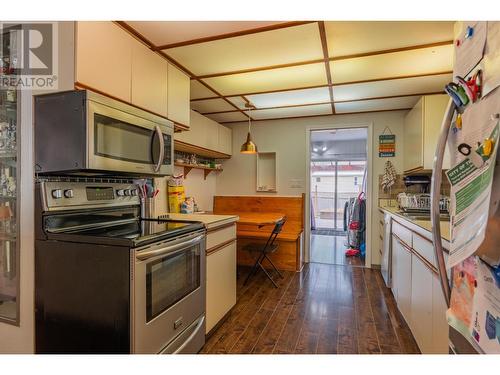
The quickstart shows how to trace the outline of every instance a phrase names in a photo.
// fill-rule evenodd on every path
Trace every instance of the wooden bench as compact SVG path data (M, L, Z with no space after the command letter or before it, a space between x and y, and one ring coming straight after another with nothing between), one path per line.
M274 253L270 257L279 270L300 271L304 263L303 257L304 241L304 195L295 197L242 196L214 196L214 214L236 214L244 212L278 212L286 215L286 222L282 231L277 238L280 245L279 249ZM254 225L242 224L237 223L237 262L241 265L253 265L255 260L248 252L241 250L243 246L251 242L261 242L264 244L273 228L273 225L265 226L260 228Z

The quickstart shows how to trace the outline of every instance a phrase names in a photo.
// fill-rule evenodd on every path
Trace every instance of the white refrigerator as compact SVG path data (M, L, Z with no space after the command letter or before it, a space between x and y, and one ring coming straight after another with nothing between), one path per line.
M500 353L500 220L500 152L497 152L499 140L500 110L500 22L477 21L473 22L457 22L455 26L454 83L447 86L446 90L450 96L450 101L442 123L441 133L435 155L431 191L432 199L431 214L435 255L437 260L443 293L448 304L447 318L450 326L449 341L450 353ZM439 222L439 194L443 178L448 178L451 186L451 216L450 225L451 237L448 261L444 257ZM442 163L445 151L450 153L452 166L443 176Z

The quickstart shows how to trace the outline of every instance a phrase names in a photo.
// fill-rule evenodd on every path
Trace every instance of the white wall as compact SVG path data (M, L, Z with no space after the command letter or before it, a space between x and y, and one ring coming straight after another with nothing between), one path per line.
M398 172L403 172L403 118L407 111L395 111L349 115L344 115L263 121L253 122L252 127L252 136L260 151L275 151L277 155L277 193L256 193L256 163L255 156L236 153L224 163L224 171L217 177L216 186L216 195L299 195L306 192L306 182L309 177L306 174L306 133L308 129L350 126L372 126L373 134L372 160L373 166L372 182L373 186L372 203L372 215L376 218L378 203L378 175L382 174L386 160L391 160ZM396 158L378 158L378 137L387 125L396 136ZM237 150L246 137L247 123L235 123L227 125L233 129L233 149ZM380 264L380 256L378 252L378 220L372 220L371 242L372 256L372 264Z
M206 180L204 180L204 171L199 169L192 169L184 180L184 184L186 196L194 197L197 204L200 210L209 211L213 211L213 198L216 192L216 173L221 174L225 173L224 171L220 172L212 172L208 175ZM175 167L175 175L184 174L183 167Z

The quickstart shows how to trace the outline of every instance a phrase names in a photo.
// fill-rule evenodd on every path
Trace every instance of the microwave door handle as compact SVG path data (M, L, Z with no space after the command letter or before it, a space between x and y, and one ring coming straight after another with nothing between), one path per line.
M155 134L159 139L160 150L159 155L158 161L154 168L154 172L159 172L164 160L164 143L163 134L159 126L157 124L155 127Z
M444 155L448 136L451 125L452 118L456 108L452 100L450 98L441 126L441 131L436 148L433 165L431 184L431 213L432 237L435 255L437 262L442 291L446 302L449 308L451 294L444 257L443 250L440 226L440 194L442 179L442 171Z
M200 235L188 241L182 242L178 244L157 249L154 250L144 251L137 254L136 257L139 261L145 260L161 255L167 254L171 254L177 251L185 249L201 241L204 237L204 235Z

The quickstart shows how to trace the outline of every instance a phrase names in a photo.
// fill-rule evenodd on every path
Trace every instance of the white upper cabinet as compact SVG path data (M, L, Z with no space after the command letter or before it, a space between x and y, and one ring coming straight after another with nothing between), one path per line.
M231 155L232 153L232 129L222 125L220 125L218 131L218 151L226 154Z
M190 123L190 77L171 64L168 64L168 118L172 121L184 126L189 127Z
M149 110L164 117L168 117L167 104L167 88L168 62L157 54L141 43L134 43L132 50L132 67L131 100L132 104Z
M429 95L421 98L410 112L406 115L404 123L404 171L406 172L424 169L432 169L433 165L433 160L440 132L441 125L449 98L447 95ZM450 164L448 152L446 152L443 164L443 169L448 169Z
M76 52L75 81L127 102L131 101L131 90L132 46L138 42L117 25L111 22L93 22L77 22L76 33Z

